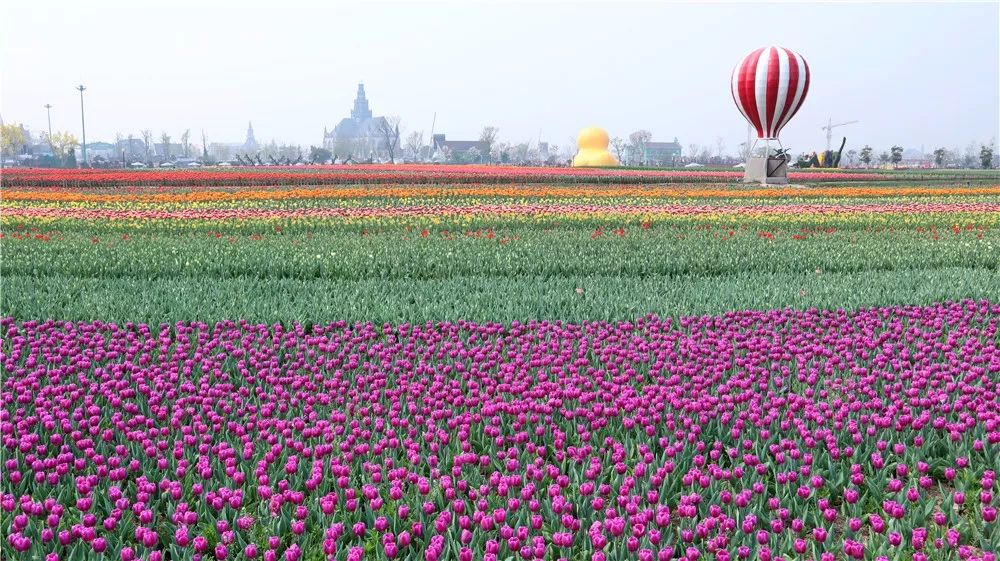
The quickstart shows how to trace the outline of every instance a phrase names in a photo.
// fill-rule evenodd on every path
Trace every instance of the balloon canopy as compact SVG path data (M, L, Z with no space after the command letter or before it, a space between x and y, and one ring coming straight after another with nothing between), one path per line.
M731 92L736 105L747 120L756 130L758 139L777 139L781 130L802 105L809 88L810 76L808 65L802 55L785 48L772 46L755 50L745 57L734 69L731 80Z
M617 160L608 152L609 136L603 129L596 127L587 127L580 132L577 139L578 152L573 161L573 167L618 166Z

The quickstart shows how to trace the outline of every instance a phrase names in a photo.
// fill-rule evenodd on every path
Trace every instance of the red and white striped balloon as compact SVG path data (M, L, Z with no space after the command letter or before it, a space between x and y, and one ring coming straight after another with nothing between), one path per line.
M744 58L734 69L731 81L731 90L736 105L751 125L755 128L759 139L776 139L780 131L801 106L808 92L810 77L808 64L802 56L786 48L772 46L755 50Z

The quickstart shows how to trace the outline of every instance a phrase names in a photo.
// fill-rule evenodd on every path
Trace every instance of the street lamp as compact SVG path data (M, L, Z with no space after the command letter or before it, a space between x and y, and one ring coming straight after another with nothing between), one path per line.
M51 121L51 112L52 104L46 104L43 106L47 109L48 127L48 138L51 150L54 156L54 148L52 136Z
M83 138L82 147L83 165L87 167L87 151L86 146L85 123L84 112L83 91L87 88L81 84L75 88L80 92L81 110L81 114L82 134Z

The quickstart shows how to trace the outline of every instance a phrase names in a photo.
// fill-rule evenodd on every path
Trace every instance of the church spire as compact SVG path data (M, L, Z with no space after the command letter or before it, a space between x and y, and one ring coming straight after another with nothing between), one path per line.
M372 114L365 95L364 84L359 82L357 96L354 103L354 107L351 113L351 118L357 121L365 121L372 118Z
M248 122L248 129L246 139L244 145L244 150L249 151L256 151L259 146L255 138L253 129L252 122Z

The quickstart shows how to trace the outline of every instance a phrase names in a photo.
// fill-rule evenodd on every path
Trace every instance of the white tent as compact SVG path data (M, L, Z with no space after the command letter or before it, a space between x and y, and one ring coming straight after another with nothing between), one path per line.
M131 167L140 168L145 168L146 166L144 163L140 162L132 162L134 163L130 164Z
M688 164L683 167L688 168L705 167L703 165L695 162L692 162Z

